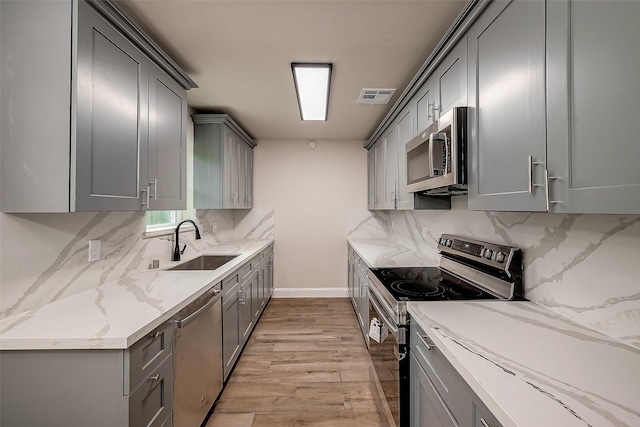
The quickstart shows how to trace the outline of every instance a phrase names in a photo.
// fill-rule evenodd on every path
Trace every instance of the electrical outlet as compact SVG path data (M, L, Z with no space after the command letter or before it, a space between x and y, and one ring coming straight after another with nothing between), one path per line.
M422 225L422 232L421 232L423 239L427 239L428 237L428 227L426 225Z
M88 260L91 261L96 261L100 259L101 255L101 241L98 239L94 240L89 240L89 251Z

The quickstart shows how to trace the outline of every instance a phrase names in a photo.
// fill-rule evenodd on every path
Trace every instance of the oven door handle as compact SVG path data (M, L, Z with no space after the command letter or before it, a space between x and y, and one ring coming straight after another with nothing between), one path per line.
M390 321L388 317L386 316L384 311L381 308L380 304L377 299L377 298L373 292L369 292L369 298L376 312L381 318L380 320L389 328L396 339L397 342L398 338L398 329L394 322Z

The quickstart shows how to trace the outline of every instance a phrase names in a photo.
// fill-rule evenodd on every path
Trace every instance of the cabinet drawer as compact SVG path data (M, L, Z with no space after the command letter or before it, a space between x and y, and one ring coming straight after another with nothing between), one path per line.
M238 274L238 278L240 282L244 282L249 275L250 275L252 270L252 266L255 262L255 258L245 264L240 270Z
M223 280L222 285L223 289L222 302L224 304L228 301L233 299L233 300L237 299L238 283L238 276L239 275L235 274L230 277Z
M145 380L172 351L173 340L172 333L172 322L166 322L147 335L139 340L125 352L124 389L124 394L128 395L139 386L140 383Z
M466 400L459 397L469 394L469 389L465 381L437 347L433 345L431 340L425 332L419 327L415 326L411 335L411 341L410 348L417 361L427 375L443 401L456 418L464 418L464 414L472 410L468 406Z
M172 361L172 357L167 357L160 365L147 376L139 387L128 397L129 411L129 426L135 426L158 427L171 424L166 424L166 420L170 415L172 410L173 394L173 382Z

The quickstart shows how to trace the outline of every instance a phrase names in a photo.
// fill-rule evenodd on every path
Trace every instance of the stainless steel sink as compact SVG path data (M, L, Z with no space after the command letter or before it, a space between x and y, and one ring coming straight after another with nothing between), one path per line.
M168 269L169 270L214 270L222 266L237 257L239 255L203 255L196 258L186 262L180 264Z

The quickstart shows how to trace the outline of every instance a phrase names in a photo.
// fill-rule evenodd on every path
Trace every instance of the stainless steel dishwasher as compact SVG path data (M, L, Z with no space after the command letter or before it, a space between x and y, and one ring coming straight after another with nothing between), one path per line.
M178 313L174 319L174 427L199 427L202 423L223 387L222 367L221 284L217 284L196 300Z

